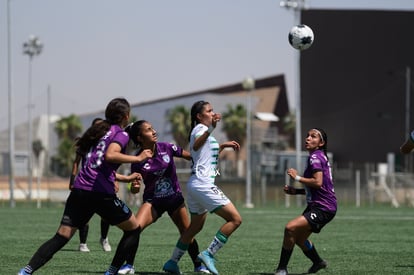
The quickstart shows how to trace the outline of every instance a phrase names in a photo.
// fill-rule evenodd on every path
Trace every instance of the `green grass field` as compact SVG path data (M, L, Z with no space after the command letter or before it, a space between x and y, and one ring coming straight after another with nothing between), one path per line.
M374 208L360 208L348 207L340 208L334 220L324 228L322 232L311 236L321 256L328 261L329 267L317 274L414 274L414 217L412 208L391 208L387 206L379 206ZM279 258L285 222L301 213L302 208L292 207L288 209L281 207L245 209L239 206L243 219L243 224L231 237L226 245L217 255L218 262L216 266L221 274L272 274ZM4 204L0 209L0 234L1 238L0 263L0 274L5 275L14 274L27 263L38 246L54 234L58 226L63 209L62 205L49 205L40 209L26 205L18 205L12 209ZM35 274L103 274L111 260L117 243L121 235L119 228L111 227L109 238L113 248L113 252L103 252L98 242L99 236L99 217L94 217L90 224L88 243L91 253L82 253L77 251L79 241L78 234L41 269ZM163 264L170 256L179 234L167 215L145 230L141 236L140 246L135 263L137 270L136 274L164 274L161 270ZM197 237L201 249L205 249L223 221L214 215L209 215L204 229ZM312 263L296 247L289 264L289 274L304 274ZM185 274L192 274L192 264L188 255L184 255L180 263L181 271Z

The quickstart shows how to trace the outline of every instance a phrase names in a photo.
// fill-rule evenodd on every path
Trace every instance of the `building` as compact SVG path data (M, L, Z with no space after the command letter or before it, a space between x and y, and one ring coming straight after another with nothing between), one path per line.
M171 127L166 118L167 114L170 110L178 105L182 105L186 106L190 109L192 104L196 101L201 99L210 102L214 107L215 112L221 113L226 111L228 105L234 106L238 104L246 105L248 98L252 103L252 113L256 119L252 119L252 143L257 148L260 146L264 139L278 141L279 132L283 134L283 128L280 121L273 121L265 118L270 115L280 118L285 117L289 112L284 75L278 75L257 79L255 81L255 89L251 91L245 91L240 83L231 84L226 86L194 92L174 97L170 97L146 102L132 103L131 110L132 115L139 119L144 119L150 121L158 133L158 137L160 141L165 141L174 142L171 132ZM49 127L47 123L47 116L35 119L33 127L34 131L33 136L33 140L41 140L45 147L49 149L51 157L56 153L57 139L54 129L54 122L59 119L54 116ZM15 131L16 141L16 166L15 168L17 176L27 176L27 128L24 124L16 127ZM1 174L6 175L8 171L8 132L0 132L0 152L2 153L1 164ZM84 114L78 114L81 120L84 129L88 128L92 120L96 117L104 117L104 109L92 113ZM220 130L220 123L215 133L216 138L220 140L228 140L224 132ZM41 162L43 163L41 170L45 171L45 154L43 154ZM245 148L243 148L241 154L241 161L245 162Z

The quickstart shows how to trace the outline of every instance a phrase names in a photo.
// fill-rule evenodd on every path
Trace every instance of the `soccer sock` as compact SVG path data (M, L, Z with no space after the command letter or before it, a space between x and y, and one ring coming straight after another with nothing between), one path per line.
M50 260L56 252L60 250L64 245L70 240L56 233L51 239L42 244L30 260L28 265L25 269L25 270L29 270L28 266L29 266L31 270L30 272L28 271L30 274L38 269Z
M195 268L199 267L201 265L201 261L197 257L199 253L199 247L197 242L194 238L192 244L191 242L188 248L188 252L191 258Z
M101 237L102 239L106 239L109 231L110 224L104 220L102 218L101 220L100 226L101 230Z
M306 240L305 242L305 246L309 249L306 251L303 250L303 253L314 263L319 263L323 261L318 254L315 248L315 247L310 241Z
M287 266L293 251L293 248L292 250L288 250L282 247L281 252L279 263L276 269L287 269Z
M219 230L216 234L213 240L210 244L207 250L211 255L215 255L224 245L227 241L228 239L229 238L225 235Z
M172 260L176 262L178 262L180 259L188 249L190 245L182 243L180 240L177 243L175 248L174 249L171 259Z
M114 266L118 270L128 257L135 257L139 244L140 235L141 231L141 226L136 229L131 231L124 231L123 235L119 243L110 267L110 271Z
M83 228L78 228L79 232L80 243L86 243L87 241L88 233L89 229L89 225L87 224L82 227Z

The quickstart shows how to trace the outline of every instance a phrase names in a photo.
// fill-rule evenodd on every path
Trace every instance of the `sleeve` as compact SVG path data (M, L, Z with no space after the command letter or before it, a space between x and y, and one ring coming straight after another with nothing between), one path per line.
M129 135L124 131L120 131L116 133L115 134L111 142L114 142L119 144L123 149L126 148L127 145L129 141Z
M323 165L321 160L319 156L316 154L312 154L310 158L310 161L311 169L313 173L318 171L322 171L323 169L322 165Z
M199 126L195 129L195 133L194 134L196 138L204 134L208 129L208 127L202 124L198 124Z
M182 155L183 149L179 146L174 144L170 144L170 148L172 152L172 155L175 157L181 157Z

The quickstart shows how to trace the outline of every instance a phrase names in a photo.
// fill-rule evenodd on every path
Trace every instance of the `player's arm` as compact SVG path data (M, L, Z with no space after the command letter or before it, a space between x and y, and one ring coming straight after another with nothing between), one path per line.
M305 195L306 193L305 189L303 188L295 188L294 186L286 185L285 184L284 191L285 193L291 195Z
M69 187L69 189L72 189L74 182L76 176L79 169L79 164L81 159L81 155L77 153L76 154L75 159L72 166L72 170L70 178Z
M107 151L105 153L105 159L110 162L115 163L134 163L141 162L147 159L152 157L153 153L152 150L147 149L143 150L142 151L138 156L132 155L128 155L121 152L121 148L122 149L120 144L116 142L112 142L108 147Z
M183 149L182 152L181 158L188 160L191 160L191 157L190 152Z
M292 168L287 169L287 174L293 179L307 186L308 187L318 189L322 187L323 181L323 175L322 171L318 170L315 170L312 176L313 177L307 178L299 176L296 170Z

